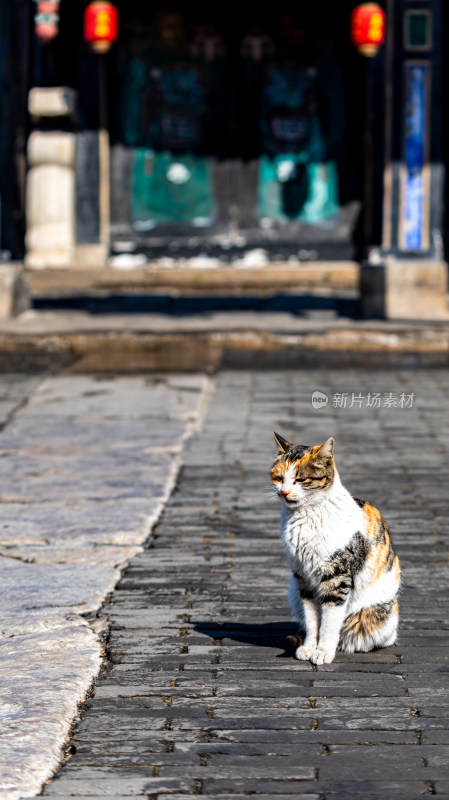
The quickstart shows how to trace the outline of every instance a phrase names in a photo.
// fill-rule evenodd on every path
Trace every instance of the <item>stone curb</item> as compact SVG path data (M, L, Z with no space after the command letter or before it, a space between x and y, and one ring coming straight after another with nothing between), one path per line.
M0 675L2 687L2 726L0 736L0 797L4 800L15 800L36 795L63 761L66 742L77 715L102 666L106 629L96 614L128 562L143 546L161 515L175 485L181 463L182 446L200 424L211 394L211 380L202 376L169 376L165 380L134 377L97 381L94 377L62 375L48 378L12 416L0 435L2 528L0 538L0 572L4 599L0 624Z
M91 369L103 371L134 369L213 370L219 368L226 351L249 352L253 351L285 354L318 353L398 354L445 355L449 353L449 326L444 324L407 326L392 325L366 327L355 325L348 327L317 327L297 333L254 330L237 330L187 331L161 333L128 329L100 331L70 331L31 333L6 332L0 330L0 355L55 355L82 358L78 370L82 372Z

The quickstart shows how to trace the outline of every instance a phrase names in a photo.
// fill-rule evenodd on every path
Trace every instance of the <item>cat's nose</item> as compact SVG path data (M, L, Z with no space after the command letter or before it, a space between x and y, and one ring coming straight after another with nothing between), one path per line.
M287 496L290 492L290 490L284 489L282 489L281 492L284 496Z

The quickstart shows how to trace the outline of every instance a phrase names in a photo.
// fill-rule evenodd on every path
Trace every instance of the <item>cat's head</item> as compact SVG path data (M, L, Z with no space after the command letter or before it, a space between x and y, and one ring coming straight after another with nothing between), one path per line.
M271 478L278 495L283 499L288 507L293 508L298 505L307 505L320 499L333 484L336 474L335 462L333 456L334 440L331 436L324 444L315 446L296 445L287 441L281 436L275 432L274 436L278 447L278 456L271 469Z

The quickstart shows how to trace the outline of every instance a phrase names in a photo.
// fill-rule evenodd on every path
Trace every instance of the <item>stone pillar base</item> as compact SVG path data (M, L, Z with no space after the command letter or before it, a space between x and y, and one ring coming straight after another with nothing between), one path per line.
M26 198L27 215L26 254L25 262L28 269L67 268L73 266L75 239L75 133L63 131L33 131L28 139L28 157L29 169L27 177Z
M108 246L100 243L101 244L79 244L75 246L74 261L74 267L81 269L104 269L107 265L107 260L109 252Z
M23 265L20 263L6 263L0 265L0 320L8 319L18 315L30 307L30 296Z
M447 262L434 260L387 260L381 265L361 265L361 308L362 316L392 319L431 320L449 320Z
M73 264L73 258L68 256L67 250L63 248L57 249L52 249L35 251L29 250L26 255L25 260L26 268L31 270L50 269L69 269Z

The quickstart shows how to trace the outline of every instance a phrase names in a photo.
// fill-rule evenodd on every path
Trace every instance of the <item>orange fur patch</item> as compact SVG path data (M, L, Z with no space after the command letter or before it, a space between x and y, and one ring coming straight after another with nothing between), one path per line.
M380 628L384 626L388 615L383 613L379 613L378 609L380 608L382 612L382 606L372 606L374 607L365 608L353 614L348 615L345 620L342 629L342 638L349 635L372 635ZM394 610L394 608L398 609L397 600L390 613L397 614Z
M378 509L368 503L364 503L363 510L365 525L365 532L367 536L371 541L371 546L367 561L371 571L371 582L375 582L380 576L385 569L390 568L395 570L395 578L400 579L399 561L397 556L394 557L393 564L387 567L389 559L392 559L392 546L387 524Z
M307 453L301 458L294 462L287 461L281 460L275 463L275 464L271 470L271 476L273 480L277 476L284 477L287 471L293 466L296 471L301 467L305 466L312 458L312 453Z
M393 563L393 572L395 579L399 582L401 579L401 573L398 555L395 555L395 557Z
M375 538L379 531L380 524L383 523L387 527L386 523L378 509L366 501L363 507L363 513L365 520L365 533L368 538Z

